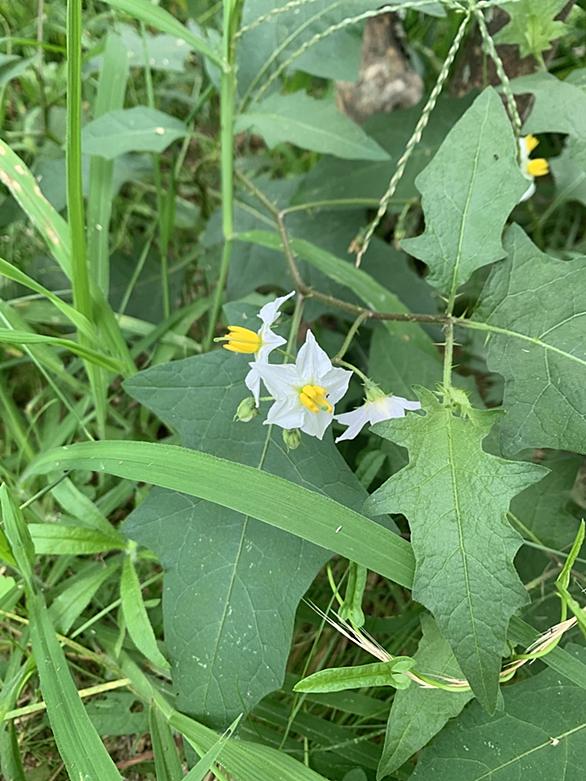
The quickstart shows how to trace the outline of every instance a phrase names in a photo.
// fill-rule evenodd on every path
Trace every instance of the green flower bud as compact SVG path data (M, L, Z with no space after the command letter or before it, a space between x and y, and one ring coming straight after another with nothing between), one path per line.
M377 384L370 380L364 381L365 397L366 401L373 402L385 397L387 395Z
M250 422L258 413L254 399L249 396L241 401L238 406L235 414L234 419L244 423Z
M301 443L301 434L298 428L294 428L296 429L284 430L282 435L284 443L288 450L294 450L298 448Z

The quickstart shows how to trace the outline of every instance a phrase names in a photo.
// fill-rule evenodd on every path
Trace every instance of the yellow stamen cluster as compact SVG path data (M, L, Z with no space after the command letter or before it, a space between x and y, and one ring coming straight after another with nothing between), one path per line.
M227 342L222 346L227 350L239 353L247 353L252 354L258 352L262 345L262 339L259 334L249 329L239 326L228 326L228 334L218 340Z
M523 140L525 145L526 151L528 155L539 145L539 141L534 135L530 134L525 136Z
M549 173L549 164L547 160L543 158L539 158L535 159L532 159L527 162L527 170L528 174L534 177L538 177L546 175Z
M526 164L526 169L528 174L533 177L538 177L546 175L549 173L549 162L544 158L538 158L536 159L528 160ZM534 135L530 134L523 138L527 155L528 155L539 145L539 140Z
M312 413L317 413L320 411L333 412L333 406L327 399L327 392L324 387L315 385L304 385L299 392L299 398L302 405Z

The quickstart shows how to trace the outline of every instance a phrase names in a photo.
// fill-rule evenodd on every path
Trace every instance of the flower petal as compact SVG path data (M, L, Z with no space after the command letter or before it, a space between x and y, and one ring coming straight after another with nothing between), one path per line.
M328 393L328 399L332 404L336 404L346 393L352 376L352 372L341 368L331 368L321 379L322 386L325 387Z
M531 183L527 190L520 199L520 203L525 201L532 197L536 190L535 182L531 182Z
M392 398L400 402L402 406L405 410L415 411L421 409L421 403L418 401L411 401L406 399L402 397L393 396Z
M286 295L275 298L273 301L266 304L260 309L258 316L266 326L270 326L275 322L280 312L280 308L283 303L295 295L295 290Z
M395 401L396 397L391 396L387 396L372 402L366 403L364 407L368 406L368 412L369 422L373 425L380 422L394 418L400 418L405 416L405 412L402 406Z
M301 428L304 422L304 411L300 404L295 404L293 399L282 398L277 400L271 407L264 422L267 425L274 424L286 429Z
M256 407L259 407L261 384L261 378L259 373L255 364L253 363L250 370L246 376L244 381L246 386L251 392L254 398Z
M268 363L268 358L272 351L281 345L286 344L286 340L272 331L268 325L264 324L262 325L258 333L262 341L261 346L256 355L255 361L261 363Z
M281 400L281 398L292 397L297 398L298 394L296 388L301 384L294 364L272 364L255 362L250 364L251 368L255 367L270 394L277 400Z
M369 417L368 404L364 404L353 411L334 416L337 421L348 427L340 436L338 436L335 441L336 443L344 440L354 439L360 432L367 423L372 422Z
M313 436L321 440L323 437L326 430L332 421L333 417L331 413L323 411L316 413L306 411L304 415L303 421L299 428L308 435Z
M296 363L299 377L303 379L303 384L323 385L322 379L332 368L332 364L329 358L325 352L318 344L311 330L307 330L305 342L298 352Z

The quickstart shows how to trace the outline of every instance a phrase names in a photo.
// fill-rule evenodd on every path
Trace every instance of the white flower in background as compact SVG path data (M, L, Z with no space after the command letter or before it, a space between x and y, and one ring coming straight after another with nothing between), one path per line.
M285 344L286 340L272 331L271 327L279 317L281 305L295 294L295 290L286 295L276 298L262 307L257 316L262 322L262 326L257 332L241 326L228 326L228 334L217 341L227 342L222 346L227 350L235 352L255 355L255 362L250 364L251 368L245 379L245 384L253 395L257 408L259 404L261 381L257 366L267 364L270 353L276 348Z
M549 162L544 158L529 159L530 153L539 145L539 140L533 135L530 134L519 139L519 144L521 163L521 171L525 178L531 182L529 187L520 200L520 202L528 200L534 193L536 188L534 181L535 177L543 176L549 174Z
M311 331L308 331L304 345L299 350L295 364L259 364L255 367L274 401L265 420L265 424L275 424L285 429L298 429L321 440L326 429L333 419L334 406L346 393L352 372L339 368L334 368L328 356L317 343Z
M403 418L407 409L412 411L422 409L419 401L410 401L399 396L387 395L374 383L369 383L365 386L366 396L364 404L353 411L336 415L335 420L347 426L346 431L335 439L336 443L345 440L354 439L367 424L373 424L394 418Z

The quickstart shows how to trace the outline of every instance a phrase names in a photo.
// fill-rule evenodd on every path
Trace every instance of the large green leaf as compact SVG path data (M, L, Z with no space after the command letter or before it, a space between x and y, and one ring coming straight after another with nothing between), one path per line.
M527 182L521 173L516 158L517 150L512 128L500 98L494 89L488 87L475 101L449 133L430 164L417 178L416 185L422 194L426 228L424 234L401 243L405 250L427 264L430 269L427 281L452 297L460 285L467 281L473 271L504 257L501 236L507 218L527 188Z
M338 502L359 506L365 495L330 442L305 441L299 449L287 454L279 432L271 431L257 421L245 425L231 421L241 395L244 367L239 359L218 352L172 364L174 371L152 369L133 385L133 394L167 409L161 417L184 430L185 439L191 444L207 432L216 432L207 441L225 454L255 465L246 466L191 450L146 443L96 443L87 451L80 445L54 451L36 464L37 470L85 466L132 477L221 503L235 513L182 495L156 492L136 511L127 527L129 534L157 550L168 571L165 595L166 639L183 708L197 711L208 720L219 722L253 705L264 693L281 685L297 603L327 556L327 552L251 519L271 520L272 525L352 558L409 586L413 563L407 542ZM340 501L334 501L307 488L323 487ZM283 474L301 486L265 472Z
M380 779L392 773L423 747L444 727L448 720L458 715L472 696L471 692L458 693L439 689L426 689L413 685L407 689L398 691L394 698L388 721L384 747L377 774ZM415 655L416 669L430 675L463 677L450 647L429 615L423 615L422 620L423 635L418 649Z
M242 131L252 128L262 136L270 148L283 142L289 142L302 148L324 153L347 159L384 161L388 159L388 154L357 125L337 109L334 103L326 99L318 100L302 92L285 95L272 95L249 109L246 113L239 115L236 120L236 129Z
M425 415L412 414L405 418L376 426L376 432L409 450L410 464L394 475L370 497L366 507L371 512L402 513L409 519L416 562L413 595L433 613L444 637L449 641L458 662L476 695L487 709L494 710L497 701L499 673L510 616L528 599L513 566L513 557L522 540L505 519L511 498L545 474L543 467L521 462L509 462L483 452L481 443L494 422L494 413L470 409L460 417L440 404L430 392L421 390L421 399Z
M504 711L492 717L483 712L475 703L466 709L458 720L451 723L424 751L412 778L417 781L489 781L519 781L523 779L545 779L553 781L582 781L586 762L586 728L584 691L560 676L554 670L546 670L535 677L504 689ZM579 660L586 663L586 649L574 647L571 652Z
M514 94L532 93L534 97L531 112L523 128L530 133L555 132L566 133L581 139L586 135L586 93L576 85L559 79L545 71L539 72L513 80L511 84Z
M128 535L156 551L167 570L164 595L165 639L173 665L180 706L214 723L230 722L235 714L252 707L267 691L280 687L291 640L292 624L297 604L329 553L281 531L234 511L178 494L155 491L131 516L125 527ZM166 424L178 431L184 444L254 467L253 476L272 473L312 489L325 492L346 505L359 509L366 495L329 440L322 443L306 438L299 449L288 453L282 442L281 430L264 427L260 417L247 425L232 421L236 407L246 393L242 378L247 370L246 358L230 356L223 351L150 369L133 378L126 386L130 394L157 413ZM299 513L300 527L316 523L315 512ZM242 479L235 477L223 488L240 494ZM334 530L345 522L335 514L329 515ZM373 528L389 537L385 530L373 524Z
M85 154L93 155L110 160L120 155L133 151L162 152L175 140L184 136L187 131L186 126L180 120L165 113L145 106L136 106L128 109L117 109L106 112L84 126L82 133L83 150Z
M555 18L566 5L566 0L542 0L538 5L532 0L516 0L512 3L506 3L502 6L510 16L510 20L498 33L494 40L500 44L507 44L518 45L521 57L534 56L540 56L543 51L550 48L552 42L564 34L566 26L562 21L556 21Z
M525 449L534 447L586 452L586 343L584 339L584 328L586 321L586 292L583 281L586 273L586 258L580 258L570 261L560 261L541 252L517 225L507 232L505 244L509 257L506 263L500 264L493 269L481 297L481 304L474 318L480 328L487 328L488 338L487 360L490 369L503 375L505 379L504 407L506 411L497 428L502 450L509 455Z

